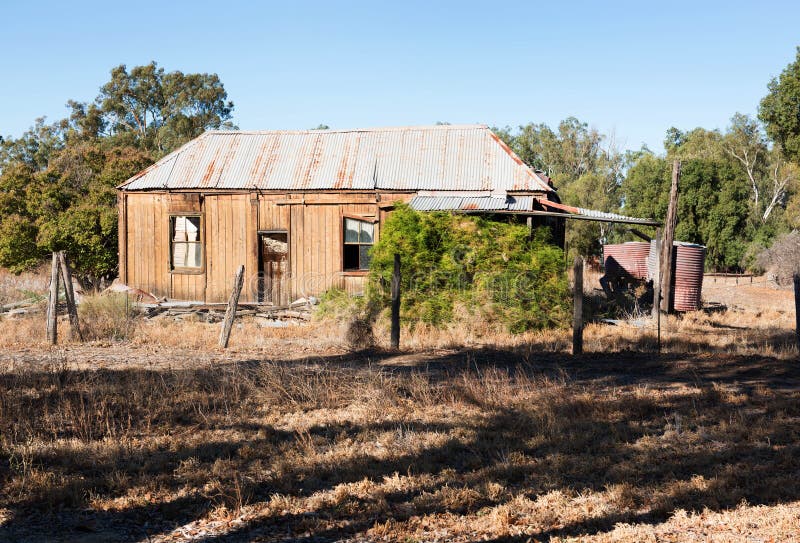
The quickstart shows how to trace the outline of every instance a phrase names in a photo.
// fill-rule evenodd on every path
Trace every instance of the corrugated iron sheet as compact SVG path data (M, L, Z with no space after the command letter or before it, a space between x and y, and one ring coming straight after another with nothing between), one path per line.
M464 198L458 197L439 197L415 196L410 202L410 207L418 211L432 211L453 210L457 210L461 209L461 203Z
M120 186L126 190L171 189L350 190L409 190L484 191L503 194L508 191L552 191L548 184L529 168L484 125L451 126L442 126L352 130L247 132L243 131L209 131L166 157Z
M418 211L530 211L533 197L501 197L485 196L481 197L469 196L415 196L410 202L409 206ZM522 207L527 203L528 208Z
M521 212L524 211L529 211L533 209L533 205L534 199L532 196L516 196L507 198L508 210L511 211Z
M646 242L628 242L620 244L609 244L603 245L603 256L604 268L607 275L617 277L621 277L628 275L638 279L647 279L648 275L648 259L651 249L650 243Z
M673 278L674 296L672 301L673 308L677 311L690 311L702 309L702 288L706 250L705 246L686 242L674 241L673 246ZM648 279L654 279L660 271L656 267L657 260L656 241L652 239L647 263L648 271Z
M621 222L633 224L638 224L649 225L658 224L657 222L647 218L639 218L631 217L614 213L603 212L584 208L575 208L578 210L578 214L586 217L590 217L609 222Z
M690 311L702 309L702 288L706 247L695 244L677 242L674 248L674 310L679 311Z
M556 209L558 213L563 213L564 218L588 218L601 221L651 225L656 223L650 219L642 219L582 208L578 208L544 200L533 196L513 196L509 195L505 197L487 196L460 196L454 195L442 196L416 195L410 202L410 206L414 209L420 211L448 210L455 211L500 211L533 215L542 213L541 208L534 208L534 202L547 208Z

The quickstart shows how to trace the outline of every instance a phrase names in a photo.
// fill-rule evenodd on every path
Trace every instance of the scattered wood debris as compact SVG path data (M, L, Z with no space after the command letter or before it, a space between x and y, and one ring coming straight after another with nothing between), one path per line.
M227 303L215 303L172 301L155 303L136 303L135 306L141 310L145 318L150 319L171 317L177 320L188 319L197 319L212 323L220 322L224 319ZM251 316L258 319L263 326L284 326L280 323L287 321L307 321L311 319L313 306L319 303L318 299L313 297L298 299L288 305L278 306L267 304L239 302L235 317Z
M1 305L0 306L0 318L13 318L33 313L39 312L42 310L41 303L42 299L31 298L24 300Z

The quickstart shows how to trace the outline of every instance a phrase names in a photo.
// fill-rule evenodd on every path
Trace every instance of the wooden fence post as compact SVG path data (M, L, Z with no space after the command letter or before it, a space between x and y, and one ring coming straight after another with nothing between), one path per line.
M83 341L83 335L80 327L76 304L75 296L72 281L71 273L66 255L63 251L58 253L61 276L64 283L65 296L71 329L71 334L78 337L80 341Z
M660 309L662 293L661 284L661 267L660 263L661 257L662 242L659 228L656 233L655 246L655 274L653 280L653 298L652 317L656 319L657 333L657 352L661 354L661 311Z
M244 266L240 265L235 275L232 292L229 299L221 333L219 339L219 346L222 348L227 348L238 304L239 299L243 285L244 275Z
M656 318L659 313L661 293L661 265L660 267L662 242L661 239L661 229L657 227L654 247L651 243L651 250L654 250L655 254L655 261L653 281L653 298L652 317Z
M52 252L51 279L48 302L46 324L47 341L53 345L57 344L57 307L59 291L59 260L58 253Z
M673 276L672 271L674 234L677 221L678 186L681 173L681 161L675 160L673 164L672 180L667 215L664 226L664 233L661 251L661 276L660 289L662 294L661 299L661 310L667 313L671 312L671 306L673 289Z
M582 354L583 350L583 289L583 258L577 255L574 260L573 271L574 286L573 291L573 346L572 351L573 355Z
M795 312L796 328L795 332L799 350L800 352L800 274L795 273L793 276L794 296L795 306Z
M394 266L391 284L391 348L398 351L400 344L400 301L401 263L399 254L394 254Z

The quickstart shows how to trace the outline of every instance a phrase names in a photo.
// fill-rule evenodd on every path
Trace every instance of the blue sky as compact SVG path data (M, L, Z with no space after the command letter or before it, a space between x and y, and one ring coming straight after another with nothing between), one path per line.
M444 1L352 2L148 2L27 2L0 0L0 134L18 136L42 114L53 120L67 115L66 100L93 100L112 67L122 63L132 66L155 60L168 71L217 72L235 104L235 122L243 129L304 129L324 123L334 128L432 124L438 121L516 126L528 122L556 123L571 115L615 137L620 146L637 149L643 142L659 152L668 126L724 128L734 111L754 114L769 80L793 60L800 41L800 3L794 2L501 2Z

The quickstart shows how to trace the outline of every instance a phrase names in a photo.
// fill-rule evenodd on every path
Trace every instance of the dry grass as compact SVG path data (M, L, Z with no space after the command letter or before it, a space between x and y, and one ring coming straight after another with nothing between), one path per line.
M726 311L708 314L701 312L661 318L662 353L722 353L746 355L760 354L790 360L799 356L793 331L794 315L786 311L769 309L759 312L730 309ZM320 321L282 328L264 326L256 319L244 318L237 321L232 335L230 351L244 355L295 358L339 354L372 346L379 349L389 349L389 326L385 317L380 317L370 332L369 342L357 341L349 322ZM210 354L218 353L217 344L220 325L208 323L198 318L144 320L140 318L113 317L120 311L118 300L80 311L84 317L91 313L93 317L83 319L83 329L90 341L89 346L129 345L133 348L152 346L199 351ZM401 334L402 350L423 353L431 350L492 347L514 350L521 353L554 352L569 353L571 348L571 330L567 329L531 332L517 335L499 332L479 323L471 328L457 323L441 329L418 325L412 330L404 328ZM657 324L649 319L635 319L617 324L588 323L584 331L584 351L598 353L621 352L655 352L657 348ZM26 317L0 320L0 347L20 350L44 346L44 311ZM68 321L63 316L60 320L60 342L65 345L79 345L72 340ZM358 336L363 338L366 332L359 330Z
M44 265L37 270L16 275L11 273L0 267L0 305L4 305L10 303L28 299L40 294L46 292L49 282L49 265Z
M73 370L69 355L54 353L47 363L0 374L0 452L2 460L0 540L74 540L100 534L105 540L183 540L180 529L205 532L205 540L376 540L407 541L499 539L511 541L585 539L639 541L680 533L675 539L703 541L730 520L762 539L786 540L796 532L800 495L794 482L800 465L797 440L800 372L792 365L769 359L718 357L653 360L647 357L584 358L570 362L555 356L527 360L507 351L470 351L422 359L410 369L403 358L377 354L300 363L249 362L190 370Z
M381 317L372 331L377 348L355 351L348 343L348 319L324 320L289 328L262 327L256 319L237 320L229 351L216 349L219 326L191 318L130 319L119 298L90 300L81 310L92 340L83 345L70 341L67 319L60 320L63 340L57 349L43 345L43 314L0 319L0 541L376 541L770 541L791 541L800 522L798 426L800 422L800 370L791 332L794 316L780 292L773 299L745 287L725 312L664 318L662 357L651 353L657 343L651 321L587 325L584 357L568 357L569 329L509 336L482 322L440 330L422 327L403 333L403 354L388 353L388 325Z

